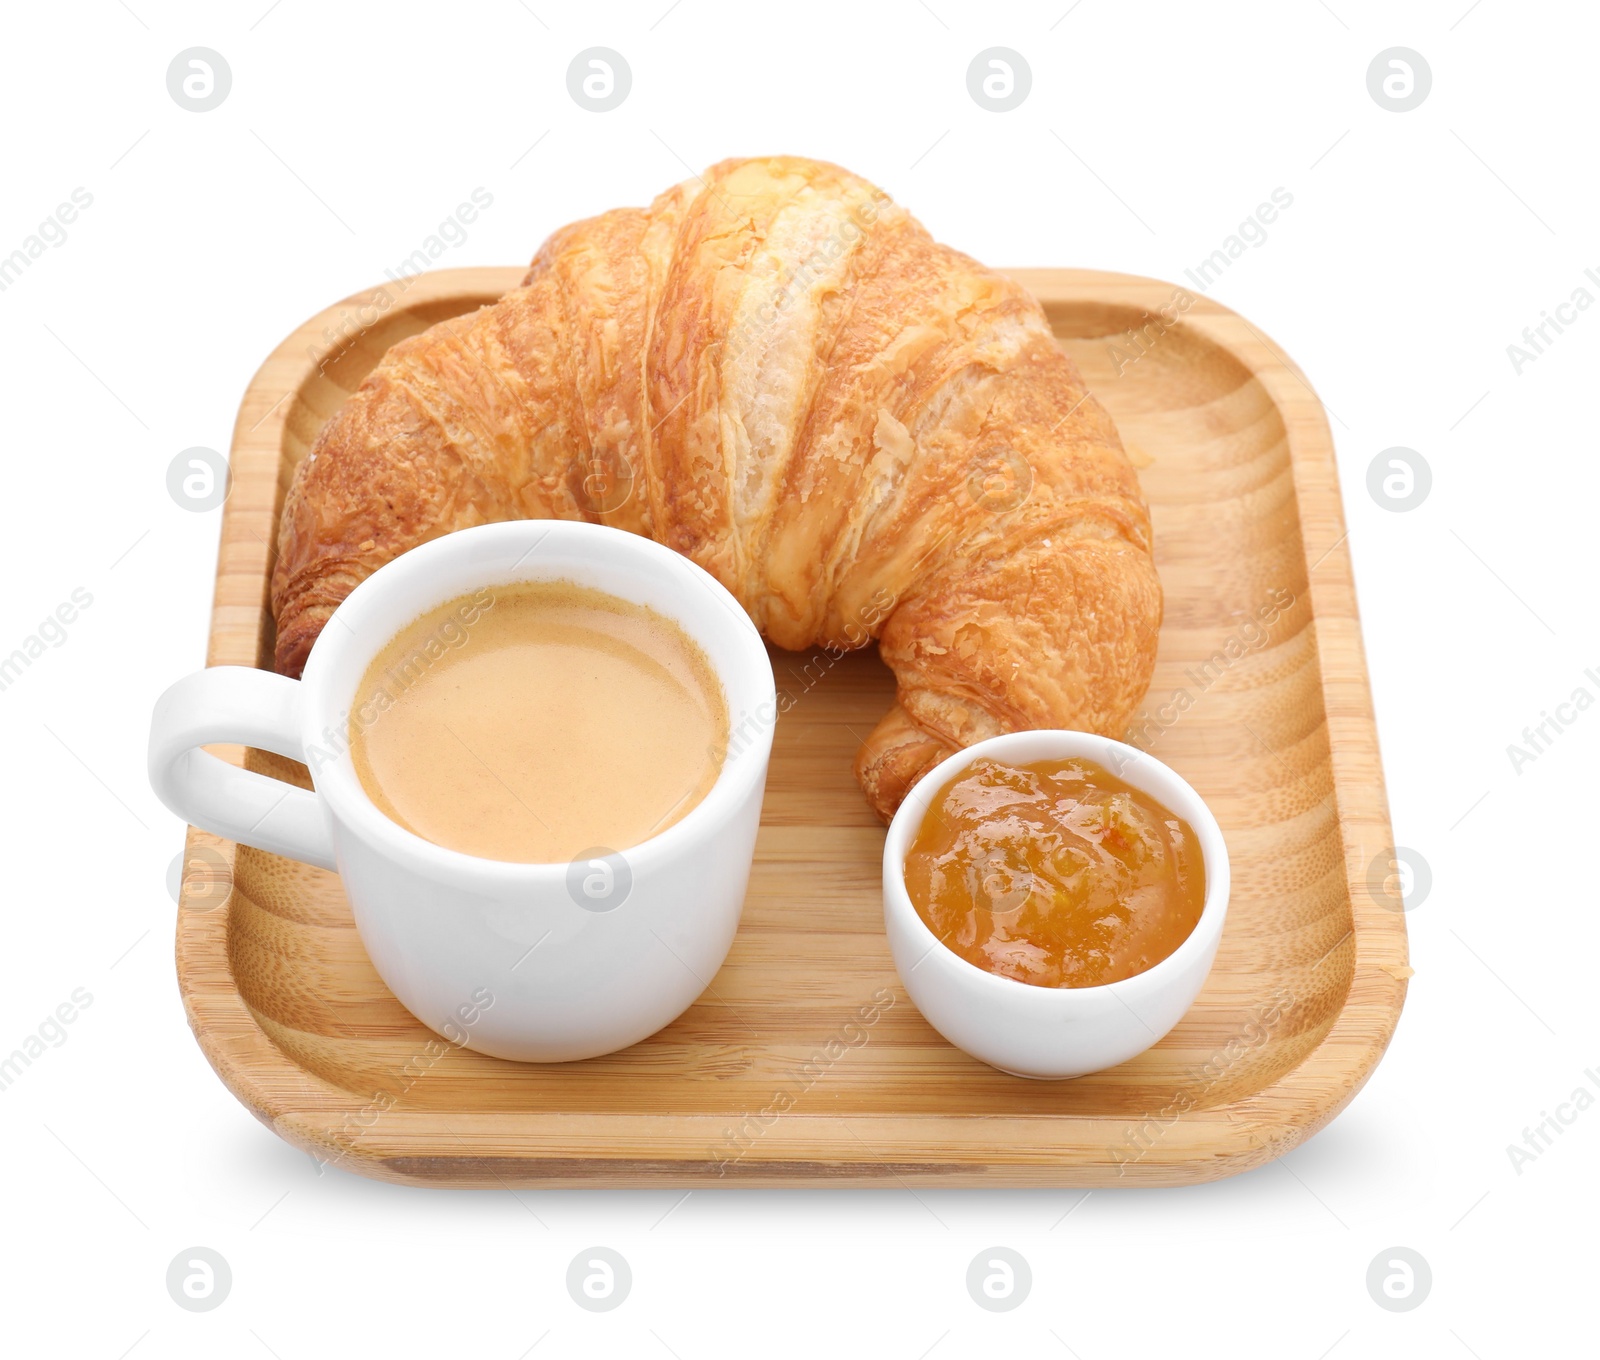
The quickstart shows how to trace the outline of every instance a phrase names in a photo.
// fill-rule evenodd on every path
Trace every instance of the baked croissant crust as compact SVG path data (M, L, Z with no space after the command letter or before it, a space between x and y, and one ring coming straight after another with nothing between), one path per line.
M1120 736L1150 682L1162 609L1147 511L1114 425L1055 341L1041 307L1018 285L940 243L884 192L838 167L795 157L726 161L641 209L620 209L558 230L539 251L521 285L496 303L398 343L321 432L287 492L271 589L278 671L294 677L337 604L379 566L422 542L468 526L529 516L590 520L649 536L695 560L728 588L771 642L786 649L860 647L875 639L898 682L897 702L859 749L855 772L872 806L887 820L919 776L956 749L1004 731L1055 726Z

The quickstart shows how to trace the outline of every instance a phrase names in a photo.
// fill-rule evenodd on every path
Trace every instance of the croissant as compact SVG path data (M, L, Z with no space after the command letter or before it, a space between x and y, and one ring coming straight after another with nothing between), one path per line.
M1113 423L1055 341L1040 305L1015 283L941 244L883 191L838 167L795 157L725 161L640 209L620 209L559 229L538 252L520 286L478 312L444 321L394 347L325 428L296 472L284 506L271 591L278 670L295 677L337 604L380 565L424 541L472 525L531 516L596 521L648 536L688 556L721 581L777 647L854 649L875 640L897 679L897 702L860 747L854 771L871 805L887 820L915 780L952 751L1002 731L1057 726L1120 735L1150 682L1162 609L1147 509Z

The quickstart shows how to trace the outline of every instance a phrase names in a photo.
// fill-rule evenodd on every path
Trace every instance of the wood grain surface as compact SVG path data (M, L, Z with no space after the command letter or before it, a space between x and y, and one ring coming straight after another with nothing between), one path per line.
M883 933L879 881L883 833L850 774L853 751L892 700L892 678L874 654L772 653L779 685L797 700L778 725L755 864L741 928L725 966L686 1015L652 1038L613 1056L567 1065L519 1065L444 1046L389 995L363 951L336 876L192 831L177 930L178 975L190 1024L228 1089L281 1136L344 1169L399 1182L480 1186L789 1184L999 1186L1169 1185L1209 1180L1269 1161L1327 1123L1366 1081L1393 1033L1409 977L1404 921L1383 884L1391 838L1330 434L1318 399L1292 362L1243 318L1202 297L1179 313L1172 284L1102 272L1016 271L1045 305L1058 337L1117 421L1151 503L1167 610L1154 684L1129 737L1184 774L1213 807L1233 856L1233 904L1212 976L1188 1016L1155 1048L1114 1070L1062 1083L1005 1076L952 1048L921 1019L898 982ZM357 295L305 323L268 358L246 392L235 429L208 663L270 666L273 626L265 597L278 515L293 469L324 422L397 339L497 298L521 269L446 270ZM231 759L306 784L304 769L263 752L233 750Z

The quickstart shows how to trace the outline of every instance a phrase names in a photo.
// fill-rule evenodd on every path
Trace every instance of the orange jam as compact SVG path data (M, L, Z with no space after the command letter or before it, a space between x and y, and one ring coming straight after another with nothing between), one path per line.
M917 912L938 938L959 956L993 974L1044 987L1088 987L1129 978L1168 957L1190 934L1200 917L1206 891L1201 851L1191 826L1153 799L1089 759L1054 759L1016 766L981 757L950 781L934 798L906 857L905 884Z

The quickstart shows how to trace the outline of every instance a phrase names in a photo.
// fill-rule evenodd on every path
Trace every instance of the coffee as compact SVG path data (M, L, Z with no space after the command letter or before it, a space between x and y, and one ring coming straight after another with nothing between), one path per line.
M717 780L729 722L721 685L703 651L676 623L651 609L566 580L493 587L450 601L407 625L374 659L360 682L350 720L352 754L358 778L374 803L394 821L439 846L495 860L560 864L594 849L624 850L666 829L698 804Z

